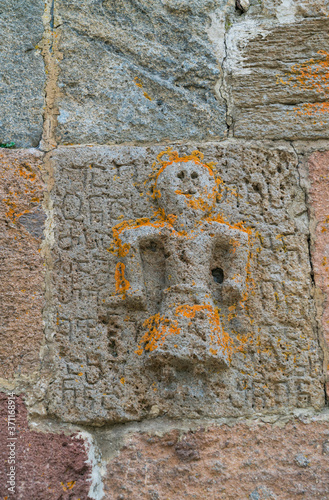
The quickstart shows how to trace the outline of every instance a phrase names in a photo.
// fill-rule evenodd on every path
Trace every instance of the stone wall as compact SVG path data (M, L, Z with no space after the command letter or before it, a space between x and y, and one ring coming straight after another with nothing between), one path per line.
M4 1L0 7L1 42L0 99L1 238L0 489L0 498L94 500L266 499L329 498L327 475L329 447L328 378L329 310L329 100L328 0L82 0Z

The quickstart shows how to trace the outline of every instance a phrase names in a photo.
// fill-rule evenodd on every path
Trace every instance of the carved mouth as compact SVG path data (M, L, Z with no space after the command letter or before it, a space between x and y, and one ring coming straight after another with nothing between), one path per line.
M192 189L191 189L184 191L180 190L176 190L175 193L181 195L188 196L186 197L191 197L191 196L196 194L197 193L196 190Z

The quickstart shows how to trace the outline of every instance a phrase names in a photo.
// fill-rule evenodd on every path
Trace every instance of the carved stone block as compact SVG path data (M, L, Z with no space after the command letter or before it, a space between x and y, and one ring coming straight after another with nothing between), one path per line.
M304 193L299 184L296 157L292 150L260 147L250 144L242 146L229 141L218 145L210 143L189 146L127 147L107 146L58 148L51 156L56 178L53 191L55 244L52 249L53 277L51 288L54 315L49 313L49 324L54 331L47 341L54 369L47 397L48 412L68 421L100 425L163 415L176 418L235 416L264 412L291 411L295 407L323 406L322 360L315 320L308 246L308 218Z

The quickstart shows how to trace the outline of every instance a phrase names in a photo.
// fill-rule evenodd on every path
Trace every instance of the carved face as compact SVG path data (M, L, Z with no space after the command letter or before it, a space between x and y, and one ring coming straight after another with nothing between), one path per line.
M215 178L212 171L208 167L191 160L187 162L174 162L166 167L160 174L157 181L157 188L161 195L158 201L161 208L163 208L166 214L171 214L178 215L186 213L193 219L199 219L211 212L214 207L216 200L217 186Z

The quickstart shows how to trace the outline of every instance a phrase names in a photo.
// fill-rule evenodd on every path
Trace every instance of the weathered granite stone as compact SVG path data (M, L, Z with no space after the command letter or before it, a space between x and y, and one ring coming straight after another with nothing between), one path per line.
M261 138L266 139L310 139L327 138L329 134L329 85L328 74L329 52L328 30L329 22L327 18L301 20L292 24L284 24L278 25L249 17L234 24L227 36L227 56L225 64L226 74L225 78L229 107L229 113L233 121L232 128L234 136L247 139Z
M36 0L32 2L25 0L2 0L0 7L0 56L1 60L0 75L0 143L14 142L17 147L33 147L38 146L42 134L43 116L45 73L43 59L40 51L37 47L43 36L43 26L42 17L44 9L44 0Z
M45 188L41 178L42 153L36 150L28 150L12 151L0 150L0 174L1 178L0 189L0 292L1 296L0 305L0 326L1 334L0 357L0 378L10 378L14 376L31 374L39 368L40 359L39 354L43 339L42 309L44 304L44 266L40 251L40 246L45 215L41 206Z
M128 435L124 438L121 451L108 462L106 475L104 479L106 500L156 500L165 499L176 500L180 499L261 500L290 500L300 498L314 499L318 498L325 499L329 497L329 488L327 477L329 462L329 456L323 453L323 445L328 439L328 422L317 422L303 423L297 419L282 427L266 424L238 425L211 427L185 432L174 430L156 435L152 430ZM104 452L111 451L110 444L103 435L102 445Z
M296 167L297 158L292 149L263 147L226 141L218 145L212 143L178 147L180 153L169 158L165 147L61 147L51 155L56 178L53 191L55 231L52 255L54 272L52 289L54 313L53 333L49 334L48 345L50 357L45 360L53 372L46 403L48 412L68 421L101 425L107 422L122 422L167 414L172 417L236 416L262 412L266 413L287 412L294 408L321 407L324 403L322 353L317 335L308 247L309 230L305 194L300 186ZM206 171L215 173L216 189L212 190L212 181L202 177ZM203 212L194 223L190 208ZM216 226L225 237L217 243ZM240 233L248 236L248 240L235 238ZM206 154L203 161L197 149Z
M0 494L3 499L15 498L21 500L46 500L60 498L64 500L72 499L91 500L88 494L91 486L91 466L88 459L88 446L82 437L75 434L67 435L63 433L45 432L30 429L27 420L27 411L22 396L10 396L10 401L8 406L8 395L0 392L0 457L1 461L0 474ZM6 482L10 479L10 467L14 467L14 491L8 489L11 485ZM9 410L12 417L8 426L8 416ZM8 432L14 432L13 437ZM15 446L8 446L11 442Z
M60 66L59 84L60 94L57 104L59 109L58 124L58 139L60 143L105 143L144 142L170 140L223 138L226 132L225 105L215 88L220 76L220 62L216 54L216 48L206 32L211 24L210 17L215 8L227 3L223 0L183 0L178 2L170 0L136 1L129 0L83 1L70 1L60 0L57 5L61 35L59 49L63 57ZM218 23L224 32L224 18ZM225 45L222 37L221 46Z

